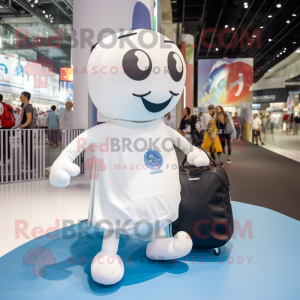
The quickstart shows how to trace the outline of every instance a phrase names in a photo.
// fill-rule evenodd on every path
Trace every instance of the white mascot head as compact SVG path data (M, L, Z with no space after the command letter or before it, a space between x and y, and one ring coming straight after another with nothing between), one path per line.
M178 47L171 41L160 33L147 29L138 29L120 33L116 33L105 38L94 47L90 56L87 67L88 75L88 88L92 101L100 112L108 118L132 121L150 121L161 117L171 110L179 100L185 83L186 71L184 59Z

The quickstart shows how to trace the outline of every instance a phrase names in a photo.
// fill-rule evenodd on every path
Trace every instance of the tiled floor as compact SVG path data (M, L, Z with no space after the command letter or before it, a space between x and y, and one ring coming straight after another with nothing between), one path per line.
M0 185L0 256L1 256L33 238L43 234L50 227L55 227L57 222L59 228L63 227L63 220L69 220L77 224L80 220L87 219L88 211L89 197L90 181L88 176L79 176L72 179L70 185L66 188L56 188L51 186L48 180L32 181L10 184ZM24 230L21 229L25 226Z

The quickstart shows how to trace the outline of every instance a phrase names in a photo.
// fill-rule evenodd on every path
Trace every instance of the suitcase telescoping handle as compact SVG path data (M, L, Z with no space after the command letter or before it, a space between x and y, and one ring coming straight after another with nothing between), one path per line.
M204 152L208 157L211 162L213 163L214 167L217 167L216 163L207 151L201 148L199 150ZM187 159L187 155L185 155L184 159L183 160L182 165L183 167Z

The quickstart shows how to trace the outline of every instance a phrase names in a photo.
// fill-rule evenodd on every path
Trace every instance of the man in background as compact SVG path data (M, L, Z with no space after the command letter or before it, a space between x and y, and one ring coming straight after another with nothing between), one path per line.
M201 116L200 127L200 135L203 142L205 132L207 129L207 128L209 121L213 120L213 117L215 113L215 106L213 105L209 105L208 108L208 112L204 112Z
M237 112L234 113L233 121L236 133L236 139L238 140L239 138L242 125L242 121L240 117L239 117Z
M72 110L73 104L71 101L67 101L65 104L65 108L64 109L60 111L59 118L60 129L62 130L73 129L73 112Z
M24 105L22 110L21 117L21 122L20 129L27 129L28 131L25 130L22 135L22 140L23 148L25 151L26 156L27 166L30 170L32 170L33 162L33 155L32 157L33 149L33 137L31 129L33 128L32 119L33 121L33 108L31 104L29 102L31 97L30 93L25 91L21 93L20 100ZM30 148L28 151L28 147Z
M261 121L259 117L258 119L258 114L254 114L254 116L252 122L252 134L255 140L255 144L258 145L258 138L260 141L262 146L263 145L265 144L262 142L260 133L261 127Z

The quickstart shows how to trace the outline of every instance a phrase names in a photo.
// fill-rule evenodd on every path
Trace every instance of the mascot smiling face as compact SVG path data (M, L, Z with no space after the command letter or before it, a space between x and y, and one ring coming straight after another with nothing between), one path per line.
M93 102L99 111L109 118L136 121L147 121L159 118L163 116L173 108L179 100L185 83L186 73L184 58L176 45L171 41L160 33L146 29L139 29L131 31L113 34L105 38L94 47L90 56L87 67L88 75L88 89Z

